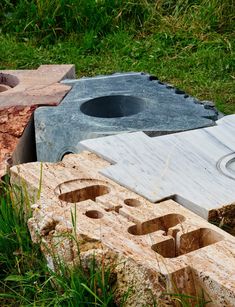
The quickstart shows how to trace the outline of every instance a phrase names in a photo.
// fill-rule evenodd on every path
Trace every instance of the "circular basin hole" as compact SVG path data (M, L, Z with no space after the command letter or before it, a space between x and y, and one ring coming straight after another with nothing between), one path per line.
M125 199L124 202L127 206L134 207L138 207L142 204L141 203L139 200L135 199Z
M19 84L19 79L15 76L10 74L0 73L0 92L3 92L8 90L14 87Z
M82 104L80 108L81 112L87 115L95 117L105 118L109 118L124 117L133 115L143 111L145 105L145 101L143 99L131 96L119 95L113 95L107 96L99 97L92 99Z
M101 211L93 210L88 210L90 211L86 211L85 215L90 218L95 219L99 219L103 217L103 213L99 212Z

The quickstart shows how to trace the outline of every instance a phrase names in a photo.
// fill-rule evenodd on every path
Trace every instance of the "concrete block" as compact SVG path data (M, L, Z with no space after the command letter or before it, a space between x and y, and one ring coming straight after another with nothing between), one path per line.
M33 121L30 121L33 111L40 105L58 105L62 99L70 89L70 85L63 85L58 82L65 78L75 78L74 65L42 65L36 70L6 70L0 71L0 177L6 173L7 166L20 162L31 161L29 156L36 158L35 146L34 127ZM22 144L18 150L17 147L19 141L25 130L28 137L31 136L31 146L29 139L25 140L27 144L23 150Z
M81 151L80 141L86 139L121 133L122 132L143 131L152 136L193 129L214 125L214 121L218 118L218 113L212 105L202 103L194 98L189 96L184 92L169 85L163 83L149 75L141 73L121 73L107 76L100 76L92 78L84 78L77 80L64 80L63 84L73 85L72 89L57 108L44 107L39 109L35 112L35 126L37 157L39 161L59 161L67 153L77 153Z
M235 115L230 115L222 118L216 122L217 126L152 138L147 136L141 132L131 133L84 141L82 143L87 149L112 162L113 165L102 170L102 174L148 199L152 202L157 202L170 198L175 199L187 208L198 214L204 218L211 220L223 219L223 212L226 212L227 218L231 218L231 226L235 227L235 191L234 187L235 183Z
M93 256L104 265L114 265L114 271L117 277L115 285L117 301L126 290L132 288L126 306L153 306L153 296L158 303L160 296L165 292L195 295L203 292L206 299L212 300L209 306L235 306L235 238L185 208L173 200L168 200L155 204L151 202L100 174L99 170L110 164L90 152L84 152L78 155L68 155L59 163L41 163L37 162L11 167L11 182L17 184L23 184L28 190L28 196L32 201L33 216L28 222L29 227L32 238L35 242L41 242L43 250L51 267L55 269L49 250L71 265L79 263L85 266ZM79 246L79 257L76 243L72 238L71 234L75 236ZM36 198L40 187L40 199Z

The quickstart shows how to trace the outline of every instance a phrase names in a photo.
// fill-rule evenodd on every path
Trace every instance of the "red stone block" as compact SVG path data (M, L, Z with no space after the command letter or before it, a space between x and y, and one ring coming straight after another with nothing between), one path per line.
M70 89L72 87L59 83L62 79L75 77L75 70L73 65L42 65L36 70L8 70L0 71L0 177L4 175L8 164L15 164L13 154L30 120L32 114L37 107L41 105L58 105Z

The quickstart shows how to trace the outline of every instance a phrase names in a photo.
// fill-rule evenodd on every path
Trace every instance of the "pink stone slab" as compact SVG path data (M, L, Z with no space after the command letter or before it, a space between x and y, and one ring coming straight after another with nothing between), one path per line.
M58 105L71 88L70 86L59 83L62 80L66 78L75 78L75 70L74 65L41 65L37 70L4 70L0 71L0 177L2 177L6 172L8 166L15 163L13 156L13 154L24 132L27 127L33 112L39 105L48 105L53 106ZM19 163L22 158L22 149L21 153L18 157Z

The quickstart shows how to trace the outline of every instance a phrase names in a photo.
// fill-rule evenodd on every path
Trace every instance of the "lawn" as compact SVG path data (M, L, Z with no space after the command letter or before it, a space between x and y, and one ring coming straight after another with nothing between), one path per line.
M226 114L235 113L235 58L234 54L235 36L235 16L234 12L235 4L234 0L226 0L221 3L215 0L187 1L156 1L139 0L134 2L121 0L97 1L93 0L85 1L80 0L60 1L28 1L22 0L15 6L8 4L14 1L5 1L0 6L2 10L0 42L0 69L23 69L36 68L41 64L75 63L77 77L131 71L142 71L155 75L160 79L183 89L190 94L200 99L214 101L219 110Z

